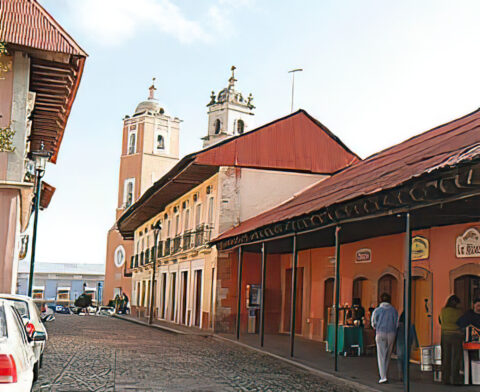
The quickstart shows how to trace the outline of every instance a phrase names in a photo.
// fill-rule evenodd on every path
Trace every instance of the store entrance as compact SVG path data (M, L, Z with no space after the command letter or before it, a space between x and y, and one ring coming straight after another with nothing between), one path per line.
M327 278L324 283L324 311L323 336L323 340L326 341L327 339L327 331L329 315L329 308L333 307L334 301L334 287L335 283L334 278Z
M432 343L432 313L431 294L432 290L431 281L431 276L430 274L425 277L421 276L414 276L412 280L412 322L415 327L418 339L419 347L430 346ZM412 351L411 357L416 360L420 360L420 351L418 347Z
M474 275L463 275L454 280L454 292L460 299L460 303L459 307L465 312L473 307L473 299L480 297L480 276Z

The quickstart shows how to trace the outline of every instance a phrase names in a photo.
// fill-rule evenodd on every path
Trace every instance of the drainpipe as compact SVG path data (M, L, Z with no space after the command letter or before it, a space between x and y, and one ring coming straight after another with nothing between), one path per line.
M240 336L241 313L241 297L242 277L243 257L242 246L240 246L238 250L238 260L237 293L237 308L236 331L236 339L239 340Z
M335 320L334 343L334 370L338 372L338 337L339 315L339 309L340 285L340 242L339 238L341 226L336 226L335 229L335 306Z
M264 334L265 312L265 299L266 277L266 245L263 241L261 251L261 261L262 269L261 284L260 313L260 346L263 347L264 345Z
M404 318L405 332L404 361L404 392L410 392L410 338L411 316L411 281L412 277L411 254L411 225L410 212L405 213L405 279L404 302Z
M291 307L290 312L291 310L290 331L290 356L293 357L294 355L294 350L295 328L295 323L296 315L295 308L297 297L296 299L297 279L297 266L298 262L297 243L297 238L296 233L293 237L292 262L292 282L291 303Z

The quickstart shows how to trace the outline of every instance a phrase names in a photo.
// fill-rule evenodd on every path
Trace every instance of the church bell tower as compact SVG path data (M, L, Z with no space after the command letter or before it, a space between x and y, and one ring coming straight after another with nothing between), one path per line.
M235 90L235 82L238 82L235 78L235 72L236 66L231 66L231 76L228 81L228 86L220 91L217 96L213 90L208 105L208 129L207 136L202 138L204 148L221 140L228 137L241 134L248 131L251 118L254 114L252 110L256 107L252 104L253 98L252 93L245 99L241 93Z
M155 86L153 82L149 89L149 97L137 105L134 114L125 116L123 120L122 141L122 149L120 159L118 191L118 198L115 222L108 232L107 240L106 264L104 290L104 299L105 303L119 295L124 294L131 298L132 287L130 266L133 253L133 240L125 240L120 234L115 223L122 214L135 203L148 188L171 169L179 160L179 143L180 119L169 115L155 97Z

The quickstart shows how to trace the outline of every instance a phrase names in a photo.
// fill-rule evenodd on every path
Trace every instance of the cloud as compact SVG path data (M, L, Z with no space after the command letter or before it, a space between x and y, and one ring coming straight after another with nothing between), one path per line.
M85 31L101 44L110 45L118 45L133 37L139 29L148 28L172 36L182 43L203 42L211 42L211 37L198 22L187 18L178 6L167 0L78 0L69 2L76 21L81 29Z

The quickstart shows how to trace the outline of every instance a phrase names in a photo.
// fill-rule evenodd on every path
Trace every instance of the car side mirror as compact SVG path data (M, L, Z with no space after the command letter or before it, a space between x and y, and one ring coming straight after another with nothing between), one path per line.
M46 334L43 332L39 331L35 331L33 335L32 340L36 342L39 341L45 341L46 339Z

